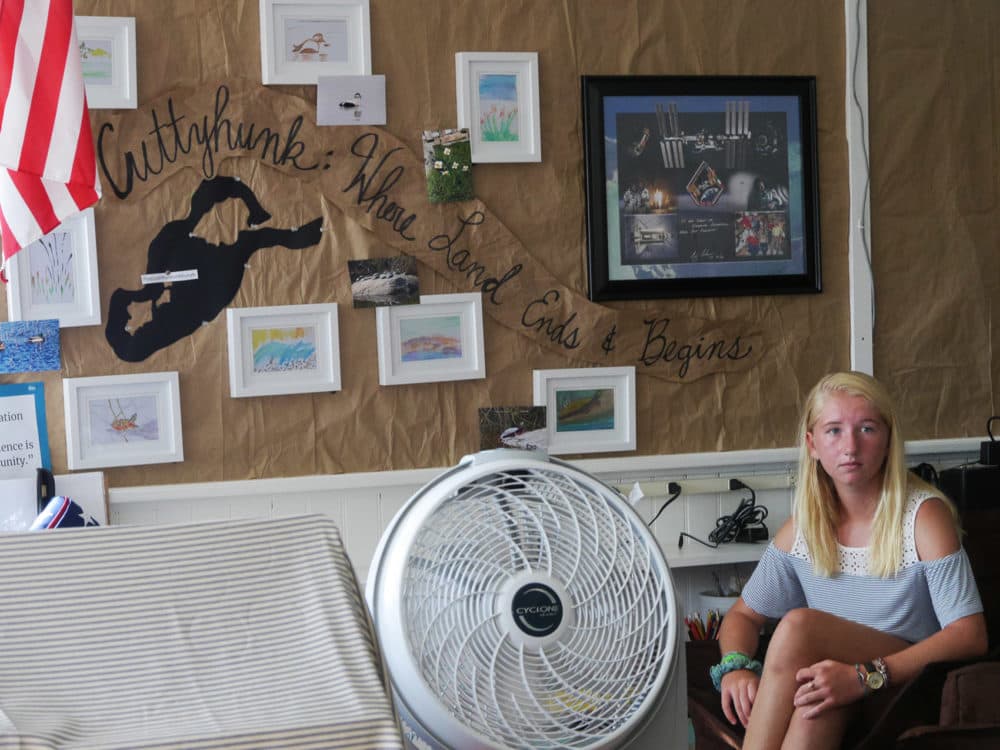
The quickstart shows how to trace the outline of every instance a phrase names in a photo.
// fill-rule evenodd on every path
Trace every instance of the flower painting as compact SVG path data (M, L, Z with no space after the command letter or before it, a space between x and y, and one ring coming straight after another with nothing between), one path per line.
M507 142L519 140L517 74L506 74L484 73L478 77L478 88L480 137L483 142Z
M473 163L496 162L541 162L540 100L537 52L459 52L455 54L457 114L459 128L469 128L471 135L471 159Z
M157 411L157 399L155 395L137 395L123 397L109 396L90 400L88 404L89 415L90 441L92 445L118 445L125 443L144 441L156 441L160 439Z
M73 237L69 232L57 230L37 240L26 249L29 268L31 304L38 305L71 304L75 301L74 267L73 258Z
M471 167L472 162L470 136L468 128L435 131L422 131L423 149L429 201L433 203L451 202L468 200L474 197Z
M400 337L401 361L406 362L462 358L461 315L449 315L445 316L405 318L400 320Z
M252 328L251 335L253 373L282 372L292 370L317 370L316 330L311 327L293 327L291 328Z

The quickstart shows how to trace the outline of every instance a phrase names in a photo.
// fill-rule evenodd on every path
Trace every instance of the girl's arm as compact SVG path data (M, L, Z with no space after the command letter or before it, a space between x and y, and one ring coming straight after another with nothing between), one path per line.
M986 653L988 647L986 626L984 614L980 612L955 619L929 638L884 658L891 680L903 682L913 678L930 662L979 657ZM922 503L918 511L915 526L915 538L918 556L921 560L932 561L946 557L960 550L959 540L952 514L945 502L938 498L930 498Z

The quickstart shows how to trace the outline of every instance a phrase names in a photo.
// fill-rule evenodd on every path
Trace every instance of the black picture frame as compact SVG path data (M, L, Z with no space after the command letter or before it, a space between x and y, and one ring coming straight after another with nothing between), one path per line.
M816 82L813 76L582 76L586 188L589 297L595 301L707 296L812 293L821 291L816 135Z

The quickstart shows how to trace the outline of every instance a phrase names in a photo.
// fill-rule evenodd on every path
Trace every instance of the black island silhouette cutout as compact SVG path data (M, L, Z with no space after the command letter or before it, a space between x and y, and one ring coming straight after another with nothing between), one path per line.
M166 223L148 247L146 274L153 274L197 270L199 278L166 285L161 282L144 284L139 290L116 289L111 296L105 338L121 360L137 362L195 332L201 325L214 319L234 298L242 283L246 264L258 249L278 246L297 250L317 245L321 238L322 216L300 227L285 229L260 226L271 218L251 189L236 177L216 177L202 181L192 196L190 210L186 217ZM217 205L231 199L242 200L249 212L248 228L240 230L232 244L212 244L194 233L199 221ZM131 304L151 302L151 319L133 330L129 325Z

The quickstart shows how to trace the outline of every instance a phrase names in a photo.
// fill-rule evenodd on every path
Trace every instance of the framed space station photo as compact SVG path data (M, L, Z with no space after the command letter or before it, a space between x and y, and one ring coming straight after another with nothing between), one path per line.
M584 76L582 80L584 116L589 294L592 300L800 293L820 292L819 210L817 184L815 79L811 77Z

